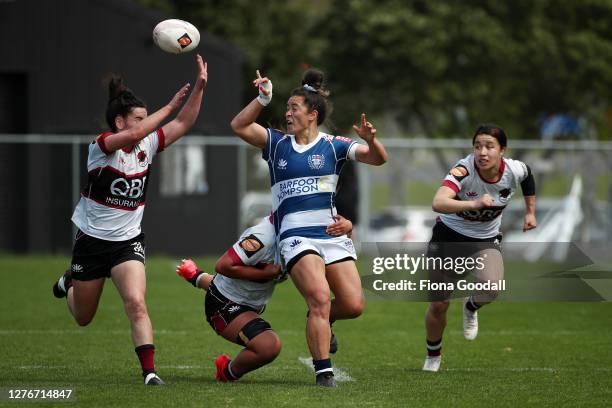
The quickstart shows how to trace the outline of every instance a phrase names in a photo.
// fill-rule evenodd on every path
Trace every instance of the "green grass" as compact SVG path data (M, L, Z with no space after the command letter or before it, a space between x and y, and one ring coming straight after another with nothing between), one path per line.
M2 290L0 318L0 388L73 388L76 395L74 406L288 407L303 406L433 406L609 406L612 394L612 303L499 303L488 306L480 314L481 330L477 341L467 342L462 337L460 308L452 304L444 344L443 371L436 374L420 372L424 356L423 303L370 301L363 316L354 321L337 322L334 327L340 342L340 349L333 362L356 380L342 383L338 389L320 389L313 386L313 375L297 358L308 356L304 335L305 304L289 281L279 287L265 314L284 342L283 352L274 363L244 377L238 384L216 384L212 360L222 351L234 356L240 348L226 342L214 334L203 318L203 294L178 278L173 271L175 259L151 258L148 262L148 306L155 330L156 362L159 372L169 385L152 389L143 386L121 302L111 282L107 283L97 316L88 327L80 328L72 321L64 302L51 297L50 286L68 263L64 257L26 257L0 255L0 279ZM210 260L201 260L204 265L210 266Z

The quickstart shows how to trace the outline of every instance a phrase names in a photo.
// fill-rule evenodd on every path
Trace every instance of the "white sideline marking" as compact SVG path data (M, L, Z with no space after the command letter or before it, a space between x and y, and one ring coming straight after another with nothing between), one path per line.
M63 369L67 367L65 366L55 366L35 365L23 365L25 366L20 366L18 367L19 369L28 370L50 369Z
M176 369L183 370L198 369L202 369L203 367L199 365L160 365L157 367L164 369Z
M28 329L20 330L16 329L0 330L0 335L36 334L46 334L50 335L55 334L59 335L66 334L82 334L86 333L93 334L112 334L110 335L118 334L122 335L131 333L130 329L120 330L92 330L84 328L79 329L38 329L40 330ZM162 329L153 331L154 335L185 335L190 334L189 332L180 330L168 330Z
M357 381L346 372L336 367L335 366L333 370L334 374L334 378L340 382L352 382ZM313 368L312 358L308 357L298 357L298 360L303 364L309 368L314 372L314 366Z
M608 367L580 368L563 368L541 367L497 367L485 368L483 367L479 368L475 367L473 368L441 368L440 372L441 371L471 372L491 372L495 371L510 372L527 372L531 371L540 372L550 372L552 373L562 371L578 372L587 371L600 371L607 372L612 371L612 368Z

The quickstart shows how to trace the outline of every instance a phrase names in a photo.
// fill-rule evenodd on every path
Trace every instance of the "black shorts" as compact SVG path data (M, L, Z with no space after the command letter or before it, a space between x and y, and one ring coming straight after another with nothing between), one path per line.
M145 263L145 235L142 233L132 239L125 241L109 241L96 238L85 234L79 230L77 233L73 249L71 265L72 279L82 281L88 281L101 278L107 278L111 276L111 269L115 266L130 260L136 260Z
M479 267L484 265L483 260L478 257L481 251L492 249L501 252L501 245L502 235L482 239L466 236L455 231L439 220L433 227L433 234L428 246L426 258L435 266L427 269L430 282L443 284L442 289L429 290L429 301L436 301L449 300L453 291L444 289L444 285L451 284L456 284L458 280L469 278L473 271L478 271ZM440 262L433 261L434 259Z
M205 310L206 320L219 336L223 332L228 325L237 317L243 313L250 311L261 314L265 308L265 306L258 310L248 306L236 303L224 297L212 282L205 296Z

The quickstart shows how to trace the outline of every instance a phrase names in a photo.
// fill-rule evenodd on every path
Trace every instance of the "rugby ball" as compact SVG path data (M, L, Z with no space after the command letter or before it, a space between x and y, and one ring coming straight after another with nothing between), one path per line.
M189 22L177 19L168 19L157 24L153 31L153 40L156 45L164 51L175 54L185 53L194 49L198 46L200 39L200 34L197 28Z

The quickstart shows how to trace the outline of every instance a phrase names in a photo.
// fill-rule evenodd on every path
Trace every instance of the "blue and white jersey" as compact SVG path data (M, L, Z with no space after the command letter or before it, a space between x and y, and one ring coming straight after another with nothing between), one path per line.
M270 173L274 224L279 240L294 236L322 239L333 238L325 232L326 226L334 222L334 217L337 213L335 207L335 194L340 172L347 160L354 160L357 143L348 138L330 135L320 132L315 140L307 145L297 145L294 136L272 129L267 129L268 133L267 145L262 152L263 159L267 161Z

